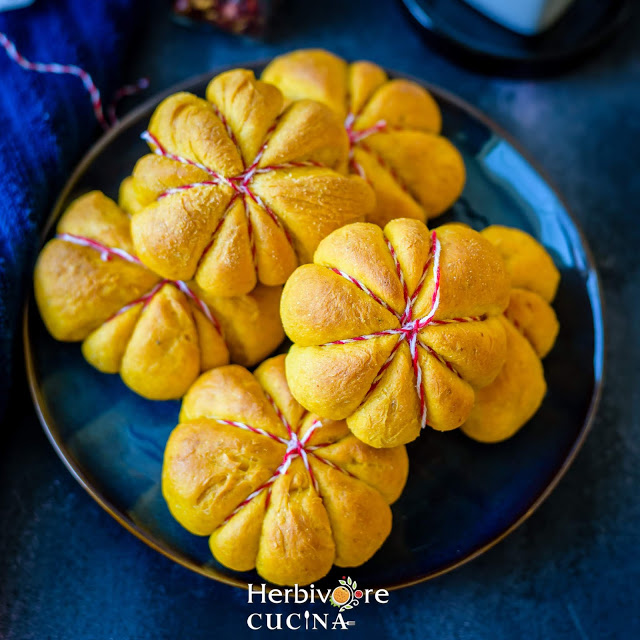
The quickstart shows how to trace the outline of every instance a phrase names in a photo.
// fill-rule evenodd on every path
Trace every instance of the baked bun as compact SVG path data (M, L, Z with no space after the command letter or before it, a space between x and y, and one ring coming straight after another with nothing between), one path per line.
M318 415L338 420L344 419L355 436L375 447L389 447L413 441L425 425L441 431L459 428L473 408L476 390L491 383L502 368L506 354L505 332L499 317L508 304L509 284L503 261L491 243L475 231L460 225L444 225L431 233L421 221L400 218L387 224L384 231L374 224L356 223L337 230L320 243L312 264L298 267L285 286L281 303L281 315L286 333L294 343L287 357L287 374L293 395L304 406Z
M407 479L408 459L404 446L380 451L367 446L351 435L344 421L321 420L305 411L290 393L285 375L284 355L264 361L253 374L242 367L231 365L203 373L185 396L178 425L169 438L165 451L162 478L162 491L173 516L193 534L209 536L211 552L220 563L239 572L254 569L267 581L283 585L305 585L324 577L334 564L345 567L361 565L377 551L391 531L391 505L400 495Z
M262 73L263 79L279 87L288 100L308 98L324 103L332 109L344 123L350 142L349 163L350 171L367 179L376 193L376 207L368 216L368 221L383 226L392 219L404 217L425 221L442 213L458 198L465 184L465 169L462 157L453 144L441 135L442 118L438 105L429 92L416 83L403 79L389 79L383 69L371 62L361 61L350 63L324 50L312 49L295 51L275 58Z
M249 293L258 283L281 286L299 264L310 261L319 241L336 228L366 216L374 206L374 193L363 179L345 176L349 141L336 115L323 104L307 100L293 102L283 110L283 98L278 88L255 79L252 71L238 69L216 76L207 87L206 100L182 91L167 98L156 108L144 136L153 153L142 157L121 187L120 203L132 216L132 236L135 249L142 262L166 279L195 281L202 289L215 296L234 296Z
M279 345L284 336L278 313L281 287L258 286L251 294L230 298L217 298L201 290L195 282L168 281L146 268L135 255L129 231L129 218L117 204L100 192L94 191L79 198L71 204L58 223L56 236L45 245L37 261L34 276L35 297L45 325L54 338L63 341L82 341L82 351L88 362L103 372L118 373L129 387L146 398L162 400L180 398L202 371L234 361L249 366L261 361Z

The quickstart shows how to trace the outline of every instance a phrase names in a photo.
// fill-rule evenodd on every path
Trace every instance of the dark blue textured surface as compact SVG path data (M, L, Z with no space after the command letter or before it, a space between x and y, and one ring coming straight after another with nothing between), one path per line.
M98 127L88 95L79 78L67 75L45 75L22 69L0 49L0 76L2 83L0 94L0 299L0 368L4 373L10 370L11 344L21 305L23 278L35 246L36 232L51 201L62 187L84 148L95 138ZM107 3L78 0L53 0L48 2L37 2L33 7L0 14L0 29L15 45L20 53L32 62L55 62L78 65L86 70L103 93L107 105L118 83L127 42L137 15L131 9L136 3L131 0L111 0ZM7 396L6 391L0 391L0 414L2 414ZM104 59L111 60L111 65L104 65Z
M463 72L428 52L394 3L359 1L340 16L331 9L347 3L289 3L284 9L275 44L267 47L221 35L187 32L171 25L160 10L140 37L130 75L150 73L156 90L217 65L257 58L298 46L325 45L348 57L369 57L385 65L426 78L461 95L491 115L522 142L547 171L581 221L599 263L604 284L609 334L609 370L598 421L573 467L545 505L511 537L473 563L435 581L391 594L390 604L356 611L356 637L499 638L635 638L640 636L640 525L639 482L640 402L637 382L640 345L637 338L640 226L638 222L640 147L640 24L638 20L599 58L569 75L546 81L503 81ZM21 372L16 373L11 413L3 426L0 475L0 638L221 638L243 634L247 612L246 593L195 576L136 541L90 499L65 470L44 438L31 407Z

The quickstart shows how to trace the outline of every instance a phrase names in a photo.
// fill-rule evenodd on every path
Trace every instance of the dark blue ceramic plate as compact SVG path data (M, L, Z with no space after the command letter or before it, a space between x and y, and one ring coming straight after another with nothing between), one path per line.
M409 448L411 466L408 484L402 497L394 506L394 530L382 549L367 564L349 572L360 583L372 587L399 587L433 577L461 564L495 544L531 514L557 483L585 438L598 401L603 369L603 321L597 273L583 237L559 197L516 147L483 116L454 97L428 86L438 99L444 115L444 133L453 140L464 155L469 178L462 199L436 223L458 219L478 228L495 223L518 227L534 235L549 249L563 276L555 305L562 326L557 344L545 362L549 391L542 407L531 422L511 440L498 445L481 445L458 432L441 434L427 429ZM216 563L210 555L206 538L193 537L172 519L161 495L159 484L164 445L178 418L179 402L148 402L127 389L117 376L101 374L83 361L79 344L56 343L47 333L31 299L25 315L25 350L32 391L45 431L70 471L101 506L143 541L188 568L218 580L240 586L261 581L255 573L235 573ZM72 177L54 211L46 237L59 215L73 198L91 189L101 189L115 199L119 184L147 148L139 137L161 95L134 111L92 149ZM210 76L194 79L179 87L202 95ZM334 569L329 579L333 585L342 569Z

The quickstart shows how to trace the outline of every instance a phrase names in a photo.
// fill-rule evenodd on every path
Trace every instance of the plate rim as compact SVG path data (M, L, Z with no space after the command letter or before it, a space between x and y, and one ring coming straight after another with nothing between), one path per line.
M466 564L497 545L527 520L552 493L575 459L593 425L602 394L606 368L607 334L601 280L592 252L580 224L549 176L510 133L475 106L448 90L417 77L380 65L389 76L410 80L425 88L438 99L448 102L469 114L513 147L542 179L563 207L563 214L575 229L586 259L586 271L594 280L595 300L589 295L594 331L594 388L584 422L576 439L550 481L519 517L490 540L465 555L446 564L437 569L411 579L391 583L383 588L394 590L415 585L438 577ZM35 370L34 354L30 338L30 314L34 280L30 278L23 305L22 339L28 385L36 413L47 438L66 468L85 491L112 517L123 527L148 546L180 565L200 575L227 585L248 589L248 581L220 573L215 568L197 564L168 547L146 531L93 487L92 483L50 423L54 424L42 395ZM131 111L112 128L103 134L86 152L71 174L57 198L39 236L38 254L52 227L61 215L63 205L79 179L99 154L123 131L135 123L162 100L171 94L189 89L231 69L246 68L255 72L264 68L274 58L268 58L216 67L204 73L195 75L151 96ZM595 364L597 354L599 367Z

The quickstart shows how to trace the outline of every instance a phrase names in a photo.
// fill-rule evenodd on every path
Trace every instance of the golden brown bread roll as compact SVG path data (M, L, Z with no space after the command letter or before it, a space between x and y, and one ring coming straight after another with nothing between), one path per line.
M258 286L251 294L232 298L216 298L203 291L193 282L167 281L145 267L134 254L129 229L129 219L123 210L101 192L94 191L79 198L71 204L58 223L57 236L46 244L37 261L34 276L35 297L44 322L53 337L63 341L82 341L83 356L94 366L103 372L120 374L124 382L137 393L151 399L181 398L200 372L233 361L249 366L257 363L274 350L285 336L278 315L281 287Z
M512 286L509 305L502 320L507 336L507 354L505 364L495 381L478 392L474 408L462 428L467 435L481 442L498 442L513 436L538 410L546 392L546 385L541 359L551 350L559 330L559 324L555 313L550 304L555 296L559 282L560 275L551 257L533 237L520 230L495 225L487 228L481 232L498 250L503 257Z
M414 218L424 221L442 213L458 198L465 184L465 168L460 152L441 134L441 115L438 105L430 94L416 83L401 79L390 80L380 67L370 62L361 61L350 64L325 50L313 49L295 51L275 58L262 73L263 79L279 87L289 100L308 98L327 104L344 121L350 144L349 164L351 172L366 178L376 193L376 206L366 219L382 226L392 219L401 217Z
M235 296L250 292L258 282L270 286L283 284L298 264L310 261L318 242L330 232L348 222L364 218L374 206L374 193L363 179L345 176L349 140L335 114L324 105L306 99L291 104L283 111L283 98L278 88L255 79L252 71L238 69L218 75L209 83L205 100L183 91L166 98L155 110L144 136L153 153L142 157L121 187L120 205L132 215L132 237L137 254L143 263L163 277L176 280L195 280L202 289L215 296Z
M162 490L172 515L193 534L210 536L210 549L219 562L239 572L255 568L265 580L282 585L308 584L323 577L334 564L345 567L363 564L376 552L391 531L391 504L401 495L408 474L408 458L404 447L384 450L372 449L350 434L344 421L321 420L305 411L290 394L285 375L284 355L262 362L253 375L242 367L231 365L204 373L185 395L178 425L166 445L162 477Z
M284 287L280 309L285 331L294 343L287 357L287 376L294 397L309 410L332 419L344 419L355 436L375 447L388 447L412 441L426 424L438 430L456 429L464 422L473 407L476 390L491 383L505 362L506 336L499 317L508 304L509 284L503 261L491 243L471 229L458 225L444 225L432 233L419 220L399 219L388 223L383 230L373 224L357 223L338 229L319 244L313 264L298 268Z

